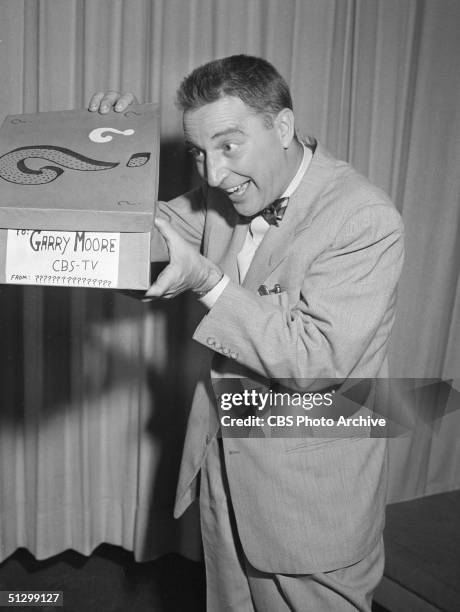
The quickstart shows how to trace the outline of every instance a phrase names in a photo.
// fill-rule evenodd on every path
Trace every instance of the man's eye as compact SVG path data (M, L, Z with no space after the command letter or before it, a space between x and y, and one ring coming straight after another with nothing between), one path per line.
M231 153L236 151L238 145L235 143L227 143L223 144L222 148L225 153Z
M188 153L193 157L195 161L203 161L204 159L204 155L203 151L201 151L198 149L193 147L189 149L188 148Z

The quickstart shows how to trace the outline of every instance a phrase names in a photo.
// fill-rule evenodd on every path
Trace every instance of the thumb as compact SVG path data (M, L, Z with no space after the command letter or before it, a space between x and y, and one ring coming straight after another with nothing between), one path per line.
M155 218L154 223L155 226L165 241L168 252L171 260L172 254L172 244L174 237L176 233L174 229L169 222L161 218Z
M156 227L159 231L169 246L174 239L178 236L177 232L167 220L160 218L155 218L154 223Z

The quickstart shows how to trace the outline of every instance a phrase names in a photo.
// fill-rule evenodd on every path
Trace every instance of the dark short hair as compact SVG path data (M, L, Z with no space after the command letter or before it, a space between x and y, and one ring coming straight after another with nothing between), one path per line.
M177 92L176 102L179 109L183 111L194 110L215 101L224 96L234 96L240 98L245 104L259 113L273 117L281 110L285 108L293 108L291 95L286 81L270 63L262 58L245 55L233 55L207 63L193 70L188 76L183 79Z

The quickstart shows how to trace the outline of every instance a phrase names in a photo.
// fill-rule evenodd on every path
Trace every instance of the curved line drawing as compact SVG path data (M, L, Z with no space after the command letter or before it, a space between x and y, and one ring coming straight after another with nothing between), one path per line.
M127 136L133 135L136 131L132 129L120 130L114 128L106 127L102 127L100 128L96 128L91 131L88 136L90 140L96 143L105 143L113 140L113 136L109 135L103 135L109 132L122 135Z
M124 113L124 116L128 118L133 116L140 116L143 114L132 110L129 110Z
M65 168L80 171L95 171L111 169L119 165L119 162L107 162L93 159L86 157L66 148L47 145L21 147L13 150L0 157L0 177L8 182L25 185L37 185L52 182L64 172L62 168L46 165L37 170L27 167L25 160L33 158L39 158L56 163Z

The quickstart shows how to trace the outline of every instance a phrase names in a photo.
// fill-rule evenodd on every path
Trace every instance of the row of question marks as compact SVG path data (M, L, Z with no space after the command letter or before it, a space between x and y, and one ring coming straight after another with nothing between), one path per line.
M81 286L83 285L95 287L109 287L112 285L112 281L108 280L98 279L94 279L83 277L67 277L63 276L51 275L35 274L35 282L38 284L58 284L60 283L65 284L66 280L68 285L74 285Z

